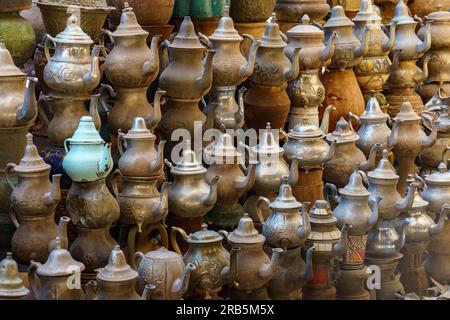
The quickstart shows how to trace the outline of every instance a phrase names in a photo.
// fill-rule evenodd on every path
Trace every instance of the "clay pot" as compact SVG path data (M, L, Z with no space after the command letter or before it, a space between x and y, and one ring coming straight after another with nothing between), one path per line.
M139 24L147 26L150 25L164 25L168 24L174 8L175 0L107 0L107 4L118 9L123 8L126 1L134 10ZM120 10L116 10L108 14L111 26L118 26L120 22Z
M296 199L301 202L309 202L313 203L317 200L323 200L323 182L322 178L323 174L323 169L314 169L306 171L299 169L299 176L297 184L292 187L292 191Z
M277 0L275 10L280 21L294 22L300 22L300 18L306 13L313 21L317 21L319 22L327 15L330 10L330 5L324 0Z
M450 8L450 1L446 0L409 0L408 2L408 6L413 16L416 15L420 17L424 17L429 14L437 10L448 11Z
M250 0L231 0L230 7L230 15L234 21L247 23L262 22L268 19L271 15L275 7L276 0L262 0L258 1Z

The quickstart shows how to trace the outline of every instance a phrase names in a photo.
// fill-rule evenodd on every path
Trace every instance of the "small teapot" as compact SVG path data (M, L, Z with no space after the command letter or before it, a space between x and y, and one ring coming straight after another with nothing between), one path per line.
M369 50L369 36L368 32L369 30L366 26L363 31L361 42L353 33L354 24L350 19L346 17L344 9L341 5L333 6L330 17L324 26L325 38L328 42L330 37L336 38L335 43L335 47L331 62L328 68L333 69L344 69L351 68L359 64L364 56Z
M386 84L391 88L412 88L417 85L421 85L424 80L428 78L428 67L431 57L427 56L423 59L422 64L422 70L417 65L416 60L400 60L402 50L395 49L391 52L393 52L393 59L392 64L389 72L390 74Z
M366 251L366 258L370 260L373 259L389 259L398 260L403 256L398 252L404 247L408 225L407 221L401 227L399 232L396 231L395 226L395 221L391 220L380 220L369 232L367 240Z
M45 35L44 46L45 54L48 62L44 69L44 81L50 88L63 95L84 94L89 94L99 85L101 78L101 74L99 66L99 54L106 49L101 46L95 46L90 54L90 50L93 40L81 29L78 18L73 12L67 20L67 25L66 29L54 38L48 34ZM50 41L55 45L55 52L53 56L50 55Z
M6 258L0 261L0 300L25 299L28 294L29 294L29 290L24 286L23 281L19 274L17 262L12 258L12 253L7 251Z
M220 86L222 87L214 87L210 95L211 97L208 105L205 110L208 114L204 128L220 128L224 126L229 129L240 129L244 124L244 93L248 90L244 87L241 87L238 92L238 102L235 101L236 86L230 86L226 87Z
M181 255L181 252L178 246L176 238L176 232L180 233L184 240L189 243L189 248L183 258L185 264L192 264L197 268L192 272L189 287L189 296L197 296L207 300L211 299L215 300L220 299L217 295L224 284L221 274L223 269L229 267L230 259L230 254L222 245L223 236L216 232L208 229L207 224L202 224L202 230L189 235L181 228L172 227L171 238L172 245L176 252Z
M185 265L182 256L163 247L161 248L155 251L151 251L145 254L138 252L135 253L131 262L132 268L137 271L139 275L137 285L137 292L142 294L147 284L152 284L157 287L152 291L151 300L180 300L186 292L188 288L191 273L196 269L194 265L190 264Z
M36 262L32 262L28 271L28 277L31 289L36 300L81 300L85 297L79 282L81 274L85 267L82 263L74 260L68 250L62 248L60 240L57 236L56 241L56 247L51 252L45 264L41 264Z
M444 204L450 203L450 173L447 169L447 167L443 161L438 167L438 171L429 175L425 176L424 180L425 184L424 188L422 192L422 198L429 203L427 211L428 215L434 219L434 218L438 216Z
M266 243L272 247L280 247L286 250L287 249L298 247L303 245L311 230L308 212L309 203L300 204L292 194L291 186L288 184L287 177L284 177L279 189L279 194L275 201L271 202L265 197L260 197L257 203L257 214L263 227L263 234L266 238ZM271 214L265 222L260 207L263 203L270 208ZM300 207L302 210L300 213Z
M80 120L79 125L72 137L65 140L64 144L66 155L63 161L63 167L65 171L74 182L86 182L95 181L106 177L111 171L113 167L113 163L111 155L111 143L105 143L96 129L93 120L91 116L83 116Z
M191 148L191 142L187 139L181 160L175 167L166 159L165 163L171 168L170 173L174 176L174 180L170 187L168 195L168 200L171 213L179 217L201 217L213 208L216 203L218 194L218 184L221 176L216 176L211 179L211 183L207 182L205 176L207 169L202 166L201 162L197 161L195 152Z

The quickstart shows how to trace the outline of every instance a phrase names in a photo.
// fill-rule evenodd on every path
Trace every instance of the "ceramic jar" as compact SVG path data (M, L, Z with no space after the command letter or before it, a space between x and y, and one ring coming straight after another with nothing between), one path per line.
M124 7L124 4L127 3L136 10L136 17L138 22L142 25L147 26L160 25L164 25L168 24L174 8L176 0L151 0L153 1L147 0L143 1L135 0L107 0L107 4L114 7L119 8ZM119 25L121 16L119 12L116 11L109 14L110 22L115 25Z
M264 0L260 1L244 0L231 0L230 7L230 15L234 21L242 23L249 23L262 22L267 20L270 16L274 9L276 1L274 0Z
M217 1L207 0L190 0L184 1L176 0L173 15L175 17L181 17L190 16L198 19L203 20L220 17L223 15L223 9L225 1L221 0Z
M277 0L276 2L275 11L280 20L284 22L299 22L299 18L306 14L314 21L320 22L328 13L330 9L330 5L326 1L320 0Z
M5 300L13 300L26 299L27 295L29 294L30 290L25 287L22 279L19 274L17 262L12 258L12 253L7 251L6 258L0 261L0 299Z

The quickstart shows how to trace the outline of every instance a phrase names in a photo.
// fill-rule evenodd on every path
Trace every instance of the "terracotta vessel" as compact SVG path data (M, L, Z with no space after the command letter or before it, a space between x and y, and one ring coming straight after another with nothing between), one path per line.
M283 250L279 248L272 248L272 258L268 257L264 251L263 246L265 241L265 237L257 232L253 225L253 221L246 215L240 219L238 227L234 231L229 234L225 232L228 241L232 248L230 260L230 267L225 269L222 273L224 277L228 282L231 287L231 298L239 300L242 299L269 299L267 288L269 282L275 275L280 256Z
M172 245L177 253L181 254L176 238L177 231L190 246L183 258L185 264L192 264L197 268L192 272L189 284L188 295L192 297L196 297L207 300L212 299L220 299L218 294L221 290L224 283L221 274L224 269L229 267L230 259L230 254L222 245L223 236L216 232L208 229L207 225L203 224L201 230L189 235L182 228L172 227L171 238Z
M168 250L163 247L155 251L151 251L144 254L140 252L136 252L133 257L132 264L133 269L137 271L139 275L136 289L138 293L143 291L146 284L153 284L157 287L152 291L151 300L180 300L188 289L191 273L195 270L195 266L191 264L184 265L182 256L174 252Z
M314 21L320 22L328 13L330 10L330 6L327 1L319 0L277 0L276 2L275 11L280 21L287 22L299 22L299 18L306 14Z
M244 0L231 0L230 5L230 15L234 21L243 23L247 23L262 22L268 19L273 11L275 7L276 0L264 0L260 1Z
M0 263L0 300L19 300L26 299L29 294L30 290L25 287L23 279L19 276L18 266L16 262L12 257L12 253L8 251L6 257Z
M56 238L56 248L51 251L47 261L43 264L33 262L28 271L28 277L30 284L31 290L36 300L81 300L85 297L81 287L76 285L76 279L85 268L83 264L73 259L70 253L66 249L62 248L59 238ZM73 285L68 286L69 283Z
M127 3L136 10L136 16L138 23L145 26L152 25L166 25L168 24L174 8L175 0L157 0L151 1L147 0L143 1L135 0L107 0L107 5L117 8L123 8L125 3ZM108 16L111 24L115 26L119 26L121 16L117 9L116 11L110 12Z
M417 0L411 0L409 1L408 2L408 6L414 16L417 15L420 17L424 17L428 14L432 13L434 11L439 10L448 11L450 8L450 4L447 0L441 1L433 0L429 1Z

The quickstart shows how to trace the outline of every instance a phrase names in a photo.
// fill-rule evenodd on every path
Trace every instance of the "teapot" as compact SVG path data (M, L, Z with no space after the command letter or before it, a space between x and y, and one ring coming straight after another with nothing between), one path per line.
M336 218L338 227L342 228L345 224L352 225L348 232L348 247L344 250L342 264L350 266L358 266L363 263L365 254L365 248L367 241L367 232L377 223L380 203L383 197L377 195L375 198L369 199L370 194L363 184L363 180L367 182L367 177L363 171L359 170L359 166L355 164L353 173L351 175L347 185L343 188L339 189L339 197L337 187L330 183L325 184L324 195L327 200L328 194L331 190L333 200L338 203L337 207L333 210L333 214ZM373 202L373 208L371 209L368 201Z
M422 69L419 68L416 63L416 60L400 60L402 50L393 50L393 59L392 64L390 68L390 75L387 84L392 88L403 88L414 87L421 84L428 76L428 67L431 57L427 56L423 59L422 64Z
M426 102L424 106L425 108L421 114L420 114L423 126L426 128L424 129L431 131L432 129L433 120L442 116L447 119L446 113L447 114L446 110L448 109L447 97L444 95L445 93L442 87L442 83L440 83L437 89L432 97Z
M70 178L75 182L84 182L95 181L106 177L111 171L113 167L113 163L111 155L111 143L105 143L96 129L93 120L91 116L82 116L79 122L79 125L72 137L65 140L64 145L66 155L63 161L63 168Z
M211 88L213 76L213 59L215 52L214 50L208 50L208 54L203 62L204 53L206 49L195 34L194 26L190 17L186 16L181 25L178 33L171 44L167 39L162 45L162 52L163 66L168 59L168 65L163 69L159 79L159 85L161 89L166 91L168 97L180 99L201 99ZM169 50L169 59L165 57L167 49Z
M266 243L272 247L279 247L285 250L298 247L303 245L306 239L310 235L311 227L309 221L309 216L307 211L309 203L300 204L292 194L292 190L287 177L283 177L283 180L280 185L278 197L272 202L263 196L259 198L256 209L258 217L263 228L263 234L266 239ZM270 208L271 214L265 222L260 207L263 203ZM302 212L299 211L301 207Z
M337 109L331 105L325 109L320 128L316 124L300 123L290 130L288 134L281 132L287 139L283 146L284 151L285 149L284 158L286 161L291 163L295 159L300 159L299 164L301 168L307 171L316 168L322 168L323 164L325 163L333 157L335 150L335 145L333 142L330 147L324 140L323 137L328 133L329 117L330 112Z
M274 12L266 25L266 29L264 35L260 41L261 43L257 52L254 71L250 78L250 81L258 85L269 86L278 86L283 83L288 82L297 78L299 71L299 61L300 49L299 47L295 48L289 58L285 49L287 45L280 32L279 26L276 22L276 15Z
M216 232L208 229L207 224L202 224L202 230L189 235L181 228L172 227L171 238L172 246L178 254L181 254L176 238L177 231L190 246L183 258L185 264L191 264L197 267L191 274L188 292L190 296L198 296L206 300L213 299L219 299L218 294L224 284L221 273L224 268L229 267L230 259L230 254L222 245L223 236Z
M384 147L380 144L376 143L371 147L367 161L365 154L356 145L356 143L359 139L359 135L354 131L350 122L341 117L339 121L337 122L335 131L326 135L326 140L331 143L335 141L335 149L333 157L326 163L324 170L324 179L339 186L343 186L347 183L350 176L354 170L354 163L358 163L360 170L367 171L375 167L376 163L376 153Z
M231 299L268 299L267 286L269 282L275 275L280 255L284 251L280 248L272 248L272 258L268 257L263 248L266 238L255 229L252 219L246 214L240 219L238 227L231 233L222 230L232 248L230 259L230 267L223 270L222 274L231 287Z
M7 251L6 258L0 261L0 300L7 299L26 299L30 291L25 287L22 279L19 274L17 262L12 258L12 253Z
M391 220L379 220L373 228L369 231L366 248L366 258L370 260L387 259L391 259L395 260L401 258L400 250L404 247L408 225L406 221L400 229L399 234L396 230L394 225L395 221Z
M211 183L207 182L205 176L207 169L197 160L195 151L191 150L191 142L187 139L181 160L175 167L166 159L166 164L171 168L170 173L174 176L174 180L170 186L168 197L169 206L172 214L179 217L201 217L213 208L216 203L218 195L218 183L222 176L215 176L211 179Z
M0 128L30 125L36 120L38 109L35 94L35 88L36 78L28 77L18 68L15 66L11 55L4 43L0 41L0 79L1 83L0 88L0 97L2 114L0 118Z
M394 16L391 21L396 24L395 41L393 49L396 50L401 50L399 60L417 60L429 50L431 46L431 28L429 23L425 28L423 41L421 41L416 34L415 30L418 23L411 17L409 15L407 6L403 0L399 0L395 8Z
M132 126L126 135L119 130L117 144L119 152L121 156L118 163L118 167L122 175L129 177L138 177L142 179L147 178L153 178L161 176L164 164L164 149L165 141L160 141L157 151L155 148L155 143L156 137L146 126L145 120L141 117L133 118Z
M427 211L428 215L432 218L436 218L445 204L450 203L450 173L447 169L447 165L443 162L438 165L438 171L429 175L425 176L424 181L425 185L421 195L423 199L429 203Z
M344 9L341 5L333 6L330 17L324 26L325 38L327 42L330 37L336 37L334 53L331 62L328 67L331 69L347 69L357 65L361 62L363 57L369 51L369 36L368 32L369 30L366 26L363 31L361 41L354 35L353 30L355 24L345 15Z
M28 270L28 277L32 293L36 300L81 300L85 297L80 285L76 286L76 282L80 280L80 274L85 268L83 264L74 260L69 252L61 247L60 239L56 237L56 247L51 251L47 261L43 264L36 262L32 262Z
M438 121L433 121L433 129L430 135L427 136L421 127L420 122L421 118L416 113L413 109L412 104L408 101L404 101L401 106L400 111L394 119L399 121L397 136L397 142L392 150L398 164L400 179L396 189L402 194L406 188L406 179L408 174L416 172L415 160L422 150L433 145L437 139L438 125ZM394 131L391 136L395 134ZM391 146L387 145L389 149Z
M247 90L244 86L239 90L237 103L235 99L236 86L217 86L212 89L211 98L208 105L205 110L208 114L205 125L205 128L220 128L222 125L229 129L240 129L244 124L244 94Z
M194 265L190 264L185 265L182 256L177 253L170 251L163 247L157 250L148 252L145 255L140 252L136 252L133 256L131 263L132 268L138 272L138 279L136 289L138 293L142 293L145 289L145 285L152 284L157 287L152 291L151 300L180 300L186 292L188 288L191 273L196 269Z
M44 81L49 88L65 96L77 94L89 94L99 85L101 78L101 74L99 66L99 56L101 52L105 50L102 46L95 46L90 54L90 50L93 40L81 29L78 18L75 14L71 14L67 20L67 25L66 29L54 38L47 33L44 41L44 50L48 62L44 69ZM50 55L50 42L52 42L55 48L54 55Z

